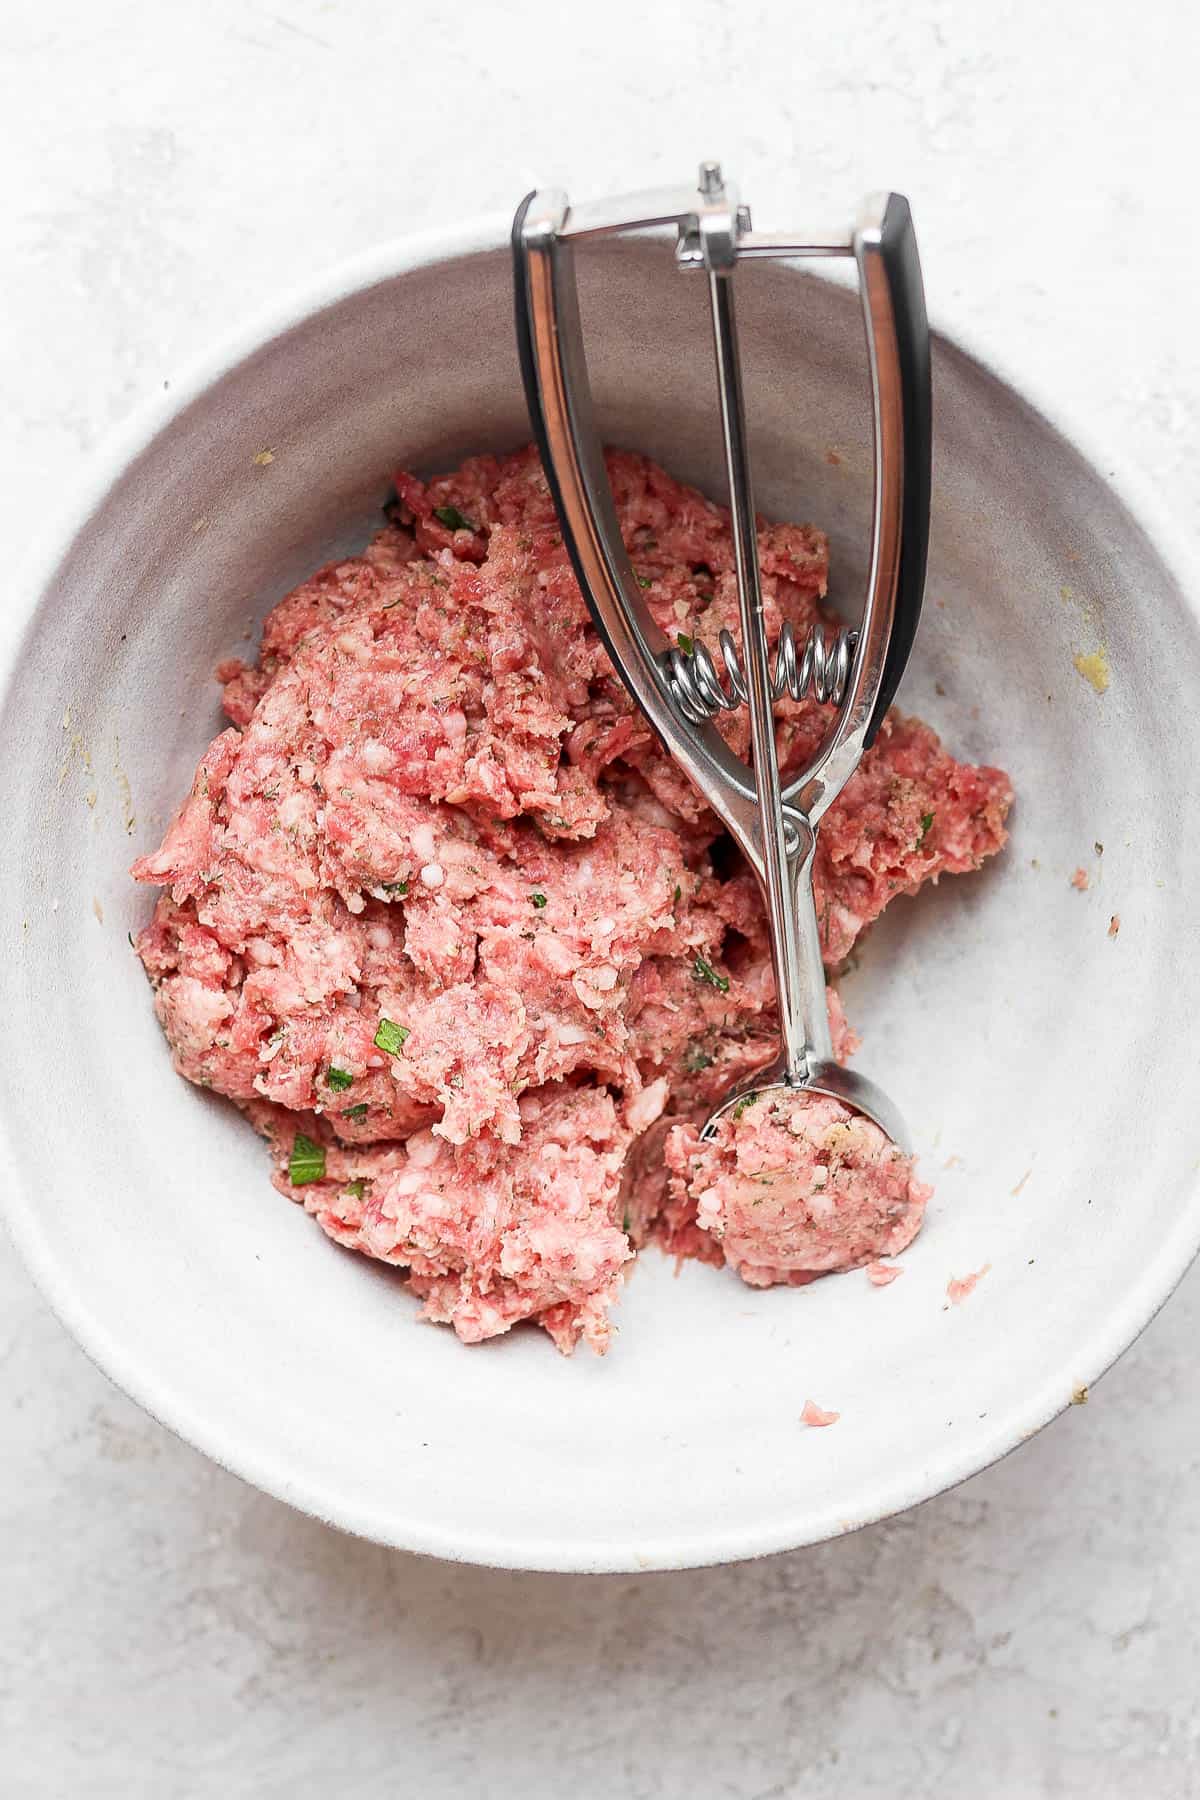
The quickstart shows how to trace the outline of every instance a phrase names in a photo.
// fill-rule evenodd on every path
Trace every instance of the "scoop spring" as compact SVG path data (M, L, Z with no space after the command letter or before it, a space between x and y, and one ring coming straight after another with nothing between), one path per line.
M770 679L772 696L777 701L787 692L796 702L811 693L818 701L840 704L847 688L858 633L844 629L828 634L817 624L808 631L802 652L798 651L795 630L786 620L781 628L776 656ZM718 639L725 670L724 681L709 650L700 642L685 639L668 653L668 676L678 710L696 725L748 703L748 690L740 653L730 632L722 628Z

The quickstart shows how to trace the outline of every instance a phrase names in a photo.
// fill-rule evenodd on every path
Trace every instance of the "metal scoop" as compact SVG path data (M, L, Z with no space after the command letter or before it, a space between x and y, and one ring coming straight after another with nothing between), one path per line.
M705 1136L749 1093L812 1091L834 1097L872 1118L904 1152L912 1149L903 1118L877 1085L833 1060L812 879L817 827L875 737L908 660L921 610L928 542L931 474L931 398L928 332L920 267L908 202L896 193L868 198L851 232L821 239L760 234L716 163L704 163L696 191L670 189L576 208L558 191L532 192L517 210L513 230L517 340L531 421L576 575L612 662L660 739L737 842L760 882L766 903L778 1002L781 1048L775 1060L727 1094L705 1123ZM707 274L740 610L742 649L722 633L723 678L704 646L671 646L648 610L623 544L594 419L574 277L575 242L650 227L674 227L677 265ZM735 313L734 273L741 258L852 257L857 261L873 397L874 485L872 548L861 623L829 641L818 626L800 648L786 626L772 669L766 639ZM838 707L825 738L807 769L783 783L777 757L772 704L785 690L798 699L810 692ZM716 714L744 703L749 707L753 765L734 754L711 722Z

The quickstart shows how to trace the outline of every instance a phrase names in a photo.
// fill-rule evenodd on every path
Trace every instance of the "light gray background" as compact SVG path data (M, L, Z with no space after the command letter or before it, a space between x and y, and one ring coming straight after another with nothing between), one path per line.
M73 1348L0 1241L0 1792L6 1800L422 1795L645 1796L1191 1795L1200 1790L1200 1415L1196 1407L1200 1271L1093 1396L1002 1465L913 1514L821 1548L729 1570L638 1579L526 1577L426 1563L349 1540L246 1490L142 1417ZM895 185L914 196L934 317L968 332L1114 455L1151 475L1187 532L1200 530L1196 251L1177 236L1196 231L1198 25L1185 2L1021 4L635 4L412 5L332 0L7 0L0 21L0 249L4 287L0 512L13 558L99 437L207 343L290 283L382 237L514 200L539 178L593 194L686 175L699 154L722 154L766 223L840 217L865 187Z

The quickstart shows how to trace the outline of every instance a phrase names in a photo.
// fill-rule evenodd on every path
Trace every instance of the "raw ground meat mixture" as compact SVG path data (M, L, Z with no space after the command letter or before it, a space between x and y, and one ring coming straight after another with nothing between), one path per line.
M272 1144L275 1186L305 1207L336 1242L401 1268L430 1316L476 1342L533 1319L566 1351L582 1338L603 1351L626 1263L647 1243L730 1267L758 1286L868 1264L911 1241L927 1194L873 1126L824 1101L791 1118L775 1104L753 1107L711 1148L695 1132L711 1104L775 1050L773 983L759 892L711 815L633 709L596 636L569 564L539 461L529 449L506 458L478 457L427 484L400 472L388 522L361 555L323 568L280 602L265 623L258 663L220 668L230 726L213 741L160 848L134 865L136 879L165 888L137 944L178 1071L235 1101ZM834 971L893 896L978 865L1003 844L1011 790L1004 773L956 763L927 726L894 712L821 828L815 878L826 965ZM608 463L623 533L649 605L663 628L716 646L721 626L737 627L737 600L727 513L638 455L610 452ZM827 586L827 542L814 527L760 523L760 552L770 629L814 624ZM799 767L823 735L829 709L785 700L777 711L784 767ZM836 1051L844 1059L856 1044L833 987L827 994ZM743 712L721 726L743 755L749 729Z

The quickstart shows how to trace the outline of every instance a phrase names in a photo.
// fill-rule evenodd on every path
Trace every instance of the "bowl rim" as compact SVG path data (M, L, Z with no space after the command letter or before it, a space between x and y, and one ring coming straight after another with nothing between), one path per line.
M191 1407L170 1384L130 1352L93 1309L85 1290L40 1224L36 1200L11 1179L0 1185L0 1214L25 1265L58 1319L97 1367L155 1420L234 1475L288 1504L351 1533L398 1549L490 1567L559 1572L636 1572L709 1566L805 1547L882 1520L934 1497L998 1462L1069 1407L1071 1386L1096 1381L1140 1335L1175 1289L1200 1249L1200 1176L1171 1231L1153 1248L1127 1288L1124 1301L1078 1341L1069 1371L1057 1367L1029 1393L1023 1408L988 1421L980 1433L950 1442L935 1461L886 1475L855 1514L766 1527L718 1524L683 1537L638 1538L636 1551L625 1538L584 1541L547 1532L526 1540L477 1530L445 1532L427 1517L387 1514L338 1491L336 1478L299 1481L278 1459L251 1444L232 1443L220 1417ZM169 425L233 369L305 319L390 279L441 262L505 248L509 218L492 212L458 224L404 235L342 260L247 317L184 366L165 391L148 396L100 442L24 558L0 621L0 716L5 708L43 597L76 539L125 471ZM1045 399L959 325L949 328L939 319L935 336L943 345L1010 390L1077 453L1141 528L1200 626L1200 548L1177 527L1157 489L1096 439L1086 425ZM12 1169L7 1123L0 1114L0 1154Z

